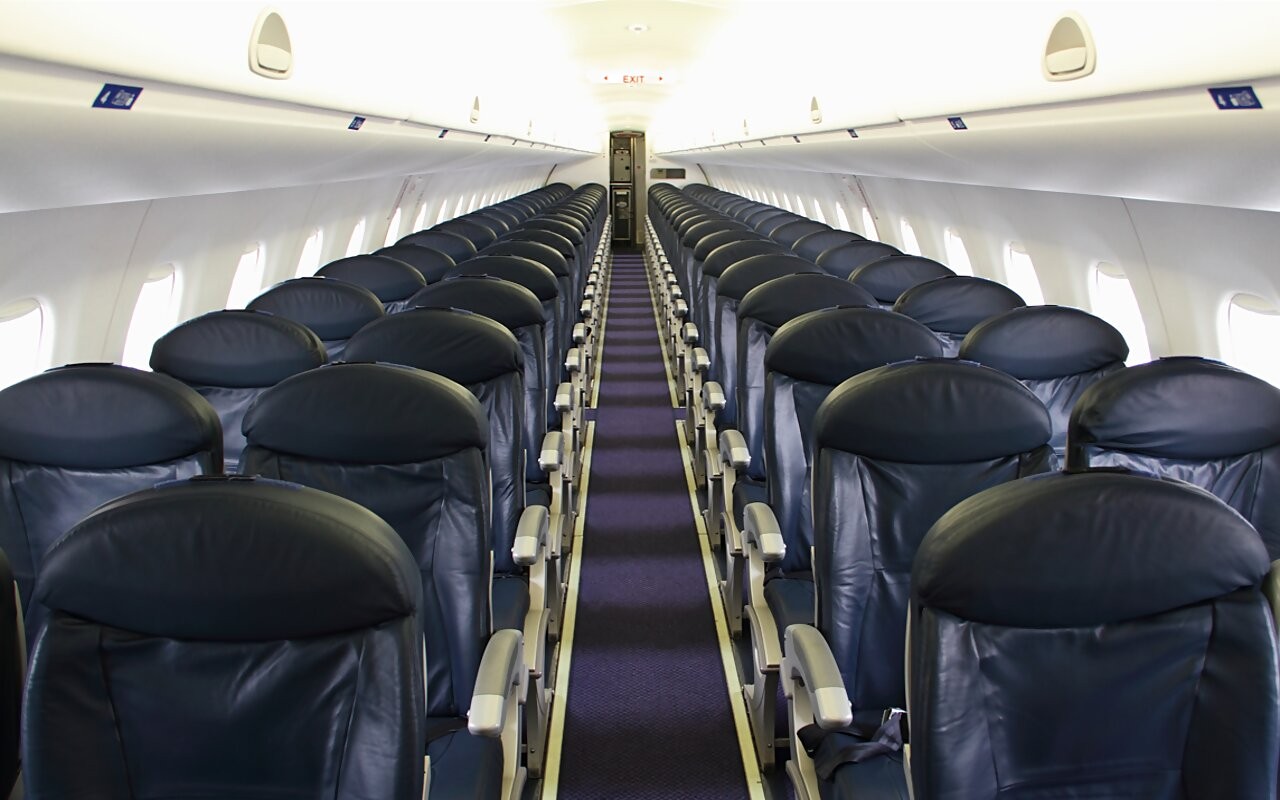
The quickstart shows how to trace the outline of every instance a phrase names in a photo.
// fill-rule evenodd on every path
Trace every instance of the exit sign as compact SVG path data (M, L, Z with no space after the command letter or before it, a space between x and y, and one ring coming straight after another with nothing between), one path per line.
M672 77L666 73L641 71L632 72L619 71L615 72L603 72L595 73L590 76L591 82L601 84L615 84L634 87L643 86L659 86L668 84L672 82Z

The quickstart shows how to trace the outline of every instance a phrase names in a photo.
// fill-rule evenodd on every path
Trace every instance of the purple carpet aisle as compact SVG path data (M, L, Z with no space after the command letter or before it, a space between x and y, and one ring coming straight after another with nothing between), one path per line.
M744 798L748 796L690 504L643 263L639 255L614 255L582 553L582 568L567 701L558 797L567 800L657 798Z

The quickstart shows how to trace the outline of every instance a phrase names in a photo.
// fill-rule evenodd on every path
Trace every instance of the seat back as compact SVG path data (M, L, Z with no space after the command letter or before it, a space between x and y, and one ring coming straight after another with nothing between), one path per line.
M835 387L856 374L891 363L919 357L928 358L941 356L941 345L929 329L909 318L882 309L863 307L834 308L803 314L780 327L765 349L764 439L759 452L767 473L769 502L779 522L787 547L780 569L787 573L809 571L813 532L811 481L813 460L813 424L818 408Z
M317 271L316 276L338 279L358 285L370 290L383 303L386 313L395 313L405 308L405 301L426 283L423 274L410 264L386 255L375 254L352 256L328 263Z
M998 797L1138 797L1162 800L1274 797L1280 733L1274 622L1259 585L1268 573L1268 555L1254 530L1213 496L1184 484L1119 473L1048 474L1007 484L966 499L937 521L918 550L912 575L908 666L912 797L994 799Z
M861 235L846 231L834 229L815 230L803 236L791 245L792 251L799 256L816 262L819 255L829 249L854 241L859 241L865 239Z
M330 361L339 359L348 339L363 326L385 314L383 306L374 293L363 287L341 280L319 277L309 277L285 281L265 291L248 304L247 310L265 312L300 323L310 329L320 338Z
M390 528L374 514L337 496L272 481L222 478L178 482L124 497L100 508L69 531L50 552L36 600L49 611L49 623L34 645L25 711L24 767L28 796L63 800L87 797L325 797L344 799L421 796L424 746L422 639L416 616L420 595L412 558Z
M416 269L423 277L425 283L429 284L441 280L445 274L456 265L455 260L445 253L430 247L411 244L395 244L374 251L373 255L388 257L408 264Z
M765 254L786 254L786 249L769 239L745 239L724 244L712 250L702 264L702 275L695 304L690 304L691 311L695 311L694 320L699 329L702 346L707 350L711 363L711 370L708 377L714 380L719 375L719 360L716 309L719 278L729 267L749 257Z
M1235 509L1256 527L1273 559L1280 558L1280 390L1267 382L1219 362L1195 357L1163 358L1110 374L1086 389L1073 408L1068 425L1066 464L1071 470L1091 466L1115 466L1182 480L1206 489Z
M424 288L410 300L411 307L438 308L458 308L488 317L505 326L516 338L521 348L525 402L523 415L525 420L526 480L541 481L544 477L538 458L538 450L543 434L559 425L558 415L554 407L548 405L545 383L547 377L543 312L541 304L533 293L519 284L493 277L478 276L453 278Z
M555 276L558 288L557 323L561 331L572 331L573 324L578 320L578 308L574 298L579 296L575 290L576 277L571 266L571 262L549 245L527 240L523 241L508 239L498 241L484 249L480 256L512 256L528 259L544 266Z
M16 582L7 556L0 549L0 795L11 797L22 767L19 755L21 722L21 709L27 661L25 630Z
M412 245L433 249L445 254L458 264L474 256L478 250L475 244L468 238L458 233L446 230L433 229L410 234L398 240L395 245Z
M430 230L435 231L452 233L467 239L475 248L477 252L496 240L498 234L491 228L474 219L455 218L433 226Z
M158 339L153 346L150 362L151 368L185 383L204 397L217 413L222 429L224 470L229 473L237 469L244 443L241 422L249 406L265 389L294 374L323 365L327 360L325 349L316 334L302 324L263 312L226 310L211 312L181 324Z
M0 390L0 546L8 555L27 614L27 628L34 636L42 620L30 602L49 547L91 510L113 498L169 480L222 471L222 435L216 412L197 392L169 376L108 364L82 364L54 369Z
M291 377L264 393L245 418L244 471L323 489L363 505L392 526L414 555L424 595L419 617L426 640L428 715L458 717L468 709L482 650L490 631L489 586L490 582L489 475L485 456L488 422L478 401L463 387L443 377L408 367L353 363L332 365Z
M761 481L765 476L765 463L762 457L765 373L764 359L767 346L777 330L788 321L811 311L839 306L855 307L874 304L874 299L859 287L825 274L807 272L787 275L764 282L747 292L739 303L737 311L737 428L744 437L750 452L755 455L745 473L748 478Z
M713 240L718 242L739 240L749 233L748 229L739 222L719 215L714 215L689 227L681 241L681 259L676 270L678 281L688 303L698 296L702 263L712 248L703 246L703 240ZM736 232L738 237L722 237L725 232Z
M373 322L352 338L347 351L349 361L379 362L409 366L445 377L467 388L479 401L488 421L488 460L491 478L492 502L491 538L496 572L507 575L517 572L510 553L520 512L525 507L525 449L538 447L525 442L523 368L521 347L510 330L490 318L464 310L419 308Z
M848 277L850 281L859 285L871 293L882 307L891 308L904 291L927 281L956 275L953 271L939 262L919 256L909 255L890 255L882 257L856 268Z
M857 269L883 257L902 254L897 248L882 242L864 239L851 241L830 248L819 254L815 261L823 270L845 280Z
M813 574L816 587L816 621L834 656L856 713L904 706L904 633L910 574L917 547L932 524L958 501L993 486L1050 469L1052 456L1049 415L1037 398L1016 380L992 368L946 359L909 361L880 367L846 380L827 397L815 416L813 484L814 534Z
M1025 306L1025 302L1012 290L998 282L971 276L954 276L935 279L919 284L905 291L894 304L893 310L918 320L935 332L944 345L944 354L949 357L955 356L965 335L980 322L1007 311Z
M1046 405L1053 425L1051 444L1059 458L1064 455L1069 415L1078 398L1090 386L1103 377L1124 368L1129 349L1122 335L1107 322L1079 309L1057 306L1032 306L1014 309L979 323L963 339L958 354L959 358L979 362L1000 370L1021 381Z
M784 245L793 251L797 242L804 237L814 233L831 230L830 226L823 223L805 219L795 219L787 222L767 232L770 238Z

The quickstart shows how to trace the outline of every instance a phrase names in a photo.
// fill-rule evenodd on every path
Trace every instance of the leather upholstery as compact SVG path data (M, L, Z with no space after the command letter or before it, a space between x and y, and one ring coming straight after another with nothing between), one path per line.
M1025 387L1000 371L943 358L897 363L868 371L842 382L824 401L814 420L813 508L814 512L814 574L817 585L817 626L830 646L855 712L905 706L903 677L904 631L910 573L916 550L930 526L958 501L993 486L1050 469L1050 423L1046 410Z
M10 797L20 772L19 752L21 708L26 660L22 623L14 576L7 555L0 549L0 795Z
M1211 492L1247 518L1259 532L1273 558L1280 558L1280 390L1267 382L1218 362L1194 357L1166 358L1118 371L1096 382L1080 396L1069 421L1067 467L1080 468L1086 465L1117 466L1187 481Z
M383 256L407 263L419 271L428 285L441 280L445 274L456 266L454 259L444 252L426 246L410 244L396 244L374 251L373 255Z
M687 299L692 300L698 296L702 275L702 264L712 247L703 247L704 239L719 242L736 241L751 233L741 222L721 217L712 217L691 226L684 235L681 244L682 259L677 272L679 283ZM726 238L719 235L726 232L737 234Z
M455 218L435 225L431 230L456 234L470 241L478 251L495 241L498 235L494 230L474 219Z
M1267 551L1251 526L1206 492L1176 482L1108 472L1047 475L1003 485L963 501L936 522L919 549L912 577L908 668L913 797L1139 797L1159 800L1275 796L1279 742L1276 640L1267 602L1258 588L1269 568Z
M316 276L343 280L366 288L373 292L383 304L386 313L394 313L403 309L408 298L425 284L425 279L421 272L409 264L384 255L356 255L328 263L317 271Z
M1047 406L1053 425L1052 445L1059 456L1064 455L1068 421L1072 408L1084 390L1101 378L1123 368L1129 349L1122 335L1107 322L1079 309L1047 305L1017 308L976 324L962 342L957 357L986 364L1022 381Z
M998 282L971 276L955 276L941 278L919 284L905 291L894 304L893 310L918 320L935 332L943 342L945 355L955 356L965 335L981 321L1013 309L1026 306L1025 302L1012 290Z
M276 285L259 295L248 304L247 310L267 312L305 325L321 339L330 360L340 359L347 340L364 325L384 315L383 304L373 292L361 286L335 279L319 277L308 277L289 280Z
M718 280L722 273L735 263L751 256L770 253L783 254L786 249L772 240L743 238L722 245L712 250L702 262L700 278L695 281L696 291L696 303L690 304L694 315L694 321L700 332L703 347L707 349L711 362L711 378L717 374L718 357L716 351L714 311L718 292Z
M842 279L846 279L859 268L883 257L902 254L897 248L885 243L869 240L847 242L824 251L815 259L815 263L825 271Z
M224 467L227 472L235 472L244 443L241 422L248 407L262 390L293 374L323 365L327 360L323 344L312 331L299 323L262 312L226 310L211 312L181 324L158 339L153 346L150 363L152 369L181 381L196 390L213 406L220 420L223 438Z
M42 617L30 607L34 583L41 573L46 549L92 509L113 498L166 480L222 471L222 435L216 412L197 392L169 376L108 364L84 364L54 369L0 390L0 545L8 556L27 611L27 626L34 636Z
M956 275L951 269L936 261L915 255L889 255L875 260L855 269L849 276L849 280L870 292L883 307L891 308L899 297L909 288L931 280Z
M412 368L377 364L337 364L294 376L265 392L246 417L245 471L324 489L361 504L389 523L413 553L424 592L420 616L427 647L427 699L429 716L461 716L468 708L483 647L489 636L489 482L485 456L488 422L478 401L463 387L447 379Z
M407 235L396 242L397 245L413 245L433 249L443 253L457 263L461 263L475 256L478 250L475 244L469 239L459 234L445 230L432 229Z
M51 551L36 601L49 609L49 624L35 644L25 705L24 768L29 796L53 800L89 797L330 797L344 799L421 796L424 738L422 640L416 615L422 597L411 556L389 527L372 513L338 497L292 485L243 478L177 482L114 501L76 525Z
M862 236L851 232L833 229L826 229L810 233L802 237L792 245L792 251L797 255L815 262L818 257L822 252L849 242L863 240Z
M782 225L768 232L770 238L788 247L794 252L796 243L805 236L822 231L830 230L830 227L822 223L806 219L792 221Z
M570 261L549 246L536 242L507 240L496 242L485 249L479 257L494 256L513 256L523 258L543 265L555 276L558 288L557 321L561 332L570 332L578 317L578 307L576 298L580 298L580 293L576 291L577 276L571 268Z

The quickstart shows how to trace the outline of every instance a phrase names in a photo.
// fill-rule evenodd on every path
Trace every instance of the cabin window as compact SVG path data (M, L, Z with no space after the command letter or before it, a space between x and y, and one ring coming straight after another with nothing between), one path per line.
M242 255L236 269L226 303L227 309L242 309L261 292L264 278L265 265L263 255L263 245L261 243Z
M433 226L441 223L450 219L448 208L449 204L447 200L446 201L442 201Z
M780 195L780 203L781 207L790 212L794 212L791 199L784 190Z
M919 243L912 227L906 218L902 218L900 224L902 244L902 249L904 253L919 255L921 254L921 249Z
M180 294L176 272L171 264L150 274L140 290L128 328L121 363L126 366L148 370L152 348L156 340L171 329L177 322Z
M391 218L384 241L384 246L391 246L398 240L402 214L401 208L397 208Z
M1010 243L1006 250L1005 268L1007 285L1020 296L1029 305L1044 305L1043 292L1031 259L1023 247L1017 243Z
M454 218L461 216L465 213L467 213L466 208L467 198L465 194L459 196L455 205L453 215Z
M835 207L837 226L838 229L851 232L852 231L848 216L842 204L837 203Z
M1280 309L1262 298L1253 295L1237 294L1230 302L1227 308L1228 347L1224 348L1229 354L1229 361L1235 366L1280 387L1280 360L1276 356L1276 342L1280 340Z
M821 203L816 200L813 203L812 214L812 218L816 221L825 225L827 222L826 217L821 207Z
M466 205L466 209L465 213L470 213L479 207L480 202L479 193L472 193Z
M878 230L873 216L868 207L863 206L861 212L863 229L862 234L865 238L878 241L879 237Z
M954 272L960 275L972 276L974 274L966 246L956 230L952 228L947 228L944 235L947 264Z
M426 223L426 219L428 211L428 206L424 201L422 204L416 217L414 223L414 232L424 230Z
M364 252L363 244L366 225L366 218L361 218L354 228L345 253L346 257L355 256Z
M1121 268L1106 262L1099 262L1094 269L1093 281L1090 286L1092 312L1112 325L1122 334L1129 346L1130 354L1126 363L1132 365L1148 362L1151 357L1145 324L1132 285Z
M808 216L808 211L802 197L798 194L797 194L794 199L795 204L793 210L803 216Z
M0 361L0 388L6 387L32 376L41 371L44 324L43 308L35 299L26 299L0 309L0 351L6 355Z
M297 278L312 276L320 268L321 264L323 241L323 233L322 229L316 229L306 241L301 254L295 274Z

